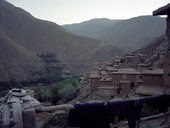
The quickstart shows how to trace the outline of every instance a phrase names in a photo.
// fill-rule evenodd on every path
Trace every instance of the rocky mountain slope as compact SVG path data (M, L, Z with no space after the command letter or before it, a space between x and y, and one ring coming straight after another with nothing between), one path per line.
M102 40L110 44L126 49L130 51L136 50L142 47L143 47L153 40L155 38L165 33L165 26L166 28L165 20L164 18L151 16L138 16L140 17L136 17L126 20L122 20L118 21L112 25L110 25L110 23L105 22L101 27L100 31L98 31L94 34L88 35L89 31L88 33L87 28L90 32L91 30L91 23L89 22L86 23L86 28L84 28L80 27L82 23L78 24L69 25L65 26L64 27L72 32L77 33L77 28L78 30L78 31L81 35L88 36L98 39ZM102 26L107 26L109 27L107 28L102 29ZM95 22L101 22L99 21L101 20L97 21Z
M67 63L74 61L74 62L88 59L90 61L88 58L93 58L91 53L95 53L93 51L102 47L103 43L102 41L75 35L69 32L58 25L52 22L41 20L34 17L32 15L20 8L16 7L4 0L0 0L0 38L1 36L0 46L1 48L6 47L5 50L1 50L0 53L2 57L0 59L0 64L1 66L0 73L3 77L4 72L8 75L4 75L3 80L9 80L13 79L17 76L26 79L30 72L29 68L23 68L28 66L27 64L31 63L30 68L34 68L34 66L40 70L42 66L40 58L36 55L48 52L48 53L52 53L56 54L57 59L63 62L65 62L67 67ZM10 65L7 72L6 72L7 68L1 63L6 60L4 59L8 59L4 65ZM122 53L121 49L116 51L121 53ZM13 76L11 72L15 72ZM115 56L113 54L109 56ZM27 75L22 75L25 73ZM36 64L33 62L37 62ZM24 61L19 60L25 60ZM23 71L23 73L20 72ZM75 65L78 66L80 65Z
M152 64L153 67L158 67L163 68L164 60L164 55L167 49L168 44L167 37L164 35L162 35L152 40L149 44L144 47L139 49L132 53L135 54L142 54L146 55L147 58L144 60L147 60L146 64L148 62Z

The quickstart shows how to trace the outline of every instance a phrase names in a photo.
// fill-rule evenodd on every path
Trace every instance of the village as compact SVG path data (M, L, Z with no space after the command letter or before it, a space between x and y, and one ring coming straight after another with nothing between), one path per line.
M167 15L167 25L166 34L168 42L168 46L167 51L160 51L153 54L152 57L148 57L148 54L140 51L135 53L127 54L123 56L119 57L118 56L112 59L107 62L103 63L94 71L84 77L82 81L89 85L90 94L88 95L93 95L90 102L86 103L82 103L79 101L70 102L66 104L54 105L47 105L47 106L40 104L40 102L33 98L35 94L33 90L26 90L15 89L11 90L7 96L1 99L1 103L6 102L12 100L8 103L10 111L7 115L14 115L14 117L10 117L9 122L7 121L3 121L1 113L0 114L0 128L4 127L2 124L5 122L5 126L10 125L10 127L19 128L36 128L42 126L42 119L44 122L44 118L54 116L54 113L60 115L64 115L66 112L67 114L68 127L95 128L151 128L155 127L162 128L170 128L170 59L170 4L166 5L153 12L153 16L163 15ZM163 109L161 108L156 109L156 112L150 113L145 112L146 116L148 114L146 118L144 114L141 118L141 113L143 105L150 105L150 103L154 103L150 106L156 106L163 105ZM13 100L17 102L17 111L11 111ZM72 77L71 72L67 72L62 76L66 78ZM163 65L158 67L153 64L157 61L162 61ZM24 121L15 125L14 120L20 122ZM23 113L21 113L21 110L23 106ZM19 117L15 120L15 116ZM21 106L20 101L23 101Z
M89 76L90 85L90 89L93 93L93 91L97 92L101 99L112 99L116 97L127 97L141 95L160 95L164 93L164 89L163 85L164 81L164 72L162 68L158 68L152 67L152 62L148 62L146 55L140 54L135 55L131 54L133 55L127 55L122 58L117 57L114 59L101 66L98 71L93 71ZM166 53L162 52L158 52L158 53L154 55L156 59L160 59L164 57Z

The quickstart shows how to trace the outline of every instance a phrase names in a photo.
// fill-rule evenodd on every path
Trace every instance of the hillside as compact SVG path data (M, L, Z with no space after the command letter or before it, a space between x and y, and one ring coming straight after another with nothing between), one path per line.
M0 81L17 80L17 81L22 80L32 80L37 78L37 76L32 74L36 71L44 70L42 69L43 65L40 58L30 51L19 45L4 34L0 33L0 53L1 51L0 58Z
M69 32L58 25L52 22L38 19L34 17L30 14L22 9L14 6L4 0L0 0L0 27L1 39L0 48L2 44L7 44L4 42L8 42L7 48L6 52L10 52L10 48L15 45L15 58L12 54L6 53L0 51L1 56L3 56L2 60L4 60L5 56L8 54L8 60L9 58L8 64L15 62L18 65L15 70L15 75L19 75L20 77L25 78L27 77L23 75L25 70L25 67L22 74L18 71L22 70L25 65L25 63L18 61L17 58L23 59L26 62L34 62L34 59L30 59L32 58L41 59L37 55L45 53L55 53L58 60L64 62L67 67L69 63L73 61L75 62L80 61L93 56L92 52L103 44L101 41L93 39L75 35ZM6 73L12 78L16 77L9 72ZM3 63L2 69L4 70L0 74L2 74L6 70ZM78 65L73 65L75 70ZM38 68L42 67L37 63ZM9 77L5 77L4 79L8 80ZM13 70L14 66L11 66L11 70ZM25 71L31 73L30 70ZM23 53L18 51L25 51ZM114 57L114 54L110 55ZM31 58L27 58L28 55ZM88 61L94 61L93 59Z
M40 20L33 17L26 12L6 3L8 2L1 2L0 15L1 19L0 24L0 29L6 34L19 44L36 53L40 54L47 51L50 52L55 52L57 55L58 59L62 60L69 59L75 59L75 57L82 54L82 53L91 51L91 50L99 45L100 45L100 41L73 35L54 23L47 21Z
M97 18L99 19L94 19L87 21L79 23L71 24L64 25L61 27L63 27L69 31L77 35L79 35L89 37L96 37L97 35L97 33L99 33L104 30L107 29L108 29L113 25L114 25L120 21L122 20L112 20L105 18Z
M95 69L97 69L100 64L104 62L106 62L111 59L117 56L121 56L125 54L127 52L122 49L115 47L114 47L111 45L102 44L100 45L102 46L98 47L89 53L85 54L84 53L81 57L80 55L81 61L76 62L72 61L73 62L68 62L68 64L67 69L71 71L71 72L75 72L77 74L81 74L81 72L85 72L88 73Z
M109 26L108 24L109 28L105 28L94 34L93 33L91 37L98 39L100 39L108 43L127 50L131 51L136 50L146 45L150 42L155 38L165 33L165 26L166 28L165 19L163 18L151 16L138 16L140 17L136 17L126 20L122 20L110 26L110 23ZM82 29L78 31L81 31L85 33L84 36L88 36L86 32L88 31L83 29L85 28L82 28ZM77 28L79 24L75 25L70 25L70 27L74 27ZM90 27L86 26L86 29L91 29L91 25L88 26ZM74 30L72 29L68 29L69 31ZM64 28L68 28L68 25L67 27ZM71 31L74 32L76 31Z
M164 56L160 56L160 55L165 53L167 49L168 43L167 39L165 35L161 35L163 36L160 36L152 40L149 44L144 47L139 49L132 53L133 54L145 54L146 56L145 61L146 59L146 63L149 62L151 63L153 67L158 67L163 68L164 58Z

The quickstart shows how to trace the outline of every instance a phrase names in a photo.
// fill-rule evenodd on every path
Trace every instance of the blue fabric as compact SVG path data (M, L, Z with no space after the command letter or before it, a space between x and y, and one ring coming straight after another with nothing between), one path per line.
M115 101L111 101L106 104L104 102L96 103L92 103L76 104L74 105L75 109L70 110L68 121L68 126L74 127L87 128L110 128L110 122L113 122L113 118L114 116L123 117L127 118L127 119L129 123L129 128L138 128L141 115L142 108L144 103L153 108L156 109L162 110L163 112L167 111L167 107L170 106L170 96L168 95L163 95L159 96L155 96L147 97L136 99L132 99Z
M68 121L68 125L72 127L89 128L110 128L110 123L108 111L107 106L103 103L105 102L100 102L102 103L90 103L78 104L74 105L75 109L70 110L69 118Z
M168 95L161 95L159 96L149 97L144 99L145 103L146 104L150 107L155 110L159 110L159 112L162 112L160 113L165 112L168 110L168 106L170 105L170 96Z
M108 102L108 107L111 113L112 118L114 116L122 117L122 116L128 119L129 124L129 128L134 128L138 127L138 124L141 116L141 112L143 105L143 101L135 100L122 100L118 101L114 101Z

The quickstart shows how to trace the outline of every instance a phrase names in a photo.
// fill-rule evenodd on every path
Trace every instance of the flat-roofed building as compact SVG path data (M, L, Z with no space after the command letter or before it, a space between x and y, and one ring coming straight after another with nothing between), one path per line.
M98 88L100 84L100 79L102 78L99 72L92 72L89 77L90 79L90 89L91 91L95 91L99 89Z
M146 95L156 95L163 94L164 86L164 76L163 78L164 73L163 69L159 69L149 68L151 69L147 69L141 70L141 74L140 76L142 81L140 86L137 88L136 92L137 94Z

